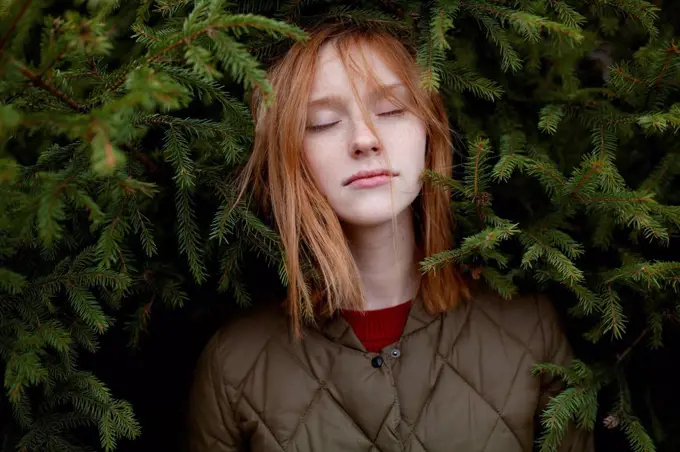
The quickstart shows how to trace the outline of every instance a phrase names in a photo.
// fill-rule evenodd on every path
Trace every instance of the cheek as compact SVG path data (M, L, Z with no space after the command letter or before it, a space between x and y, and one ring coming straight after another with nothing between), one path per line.
M303 154L302 156L305 160L306 165L314 179L315 184L319 191L325 196L327 195L327 189L325 185L328 181L329 171L329 164L328 159L325 158L312 143L305 141L303 148Z
M411 124L410 127L404 127L397 133L393 134L389 144L389 149L393 149L390 153L390 158L394 157L400 159L400 165L410 172L416 171L420 173L425 166L425 157L427 144L426 131L424 125L416 124Z

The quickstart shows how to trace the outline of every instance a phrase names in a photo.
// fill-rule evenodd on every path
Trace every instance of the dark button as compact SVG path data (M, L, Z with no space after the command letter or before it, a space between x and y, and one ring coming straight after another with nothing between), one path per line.
M382 366L383 362L383 358L380 356L375 356L371 361L371 363L374 368L379 368Z
M393 349L391 352L392 357L396 358L400 357L401 353L399 349Z

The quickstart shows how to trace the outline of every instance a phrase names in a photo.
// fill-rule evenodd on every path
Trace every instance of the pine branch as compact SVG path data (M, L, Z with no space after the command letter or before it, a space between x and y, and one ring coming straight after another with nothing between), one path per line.
M645 0L601 0L602 3L612 5L621 10L634 19L640 22L650 36L655 38L658 34L658 29L655 25L655 22L658 18L657 11L661 11L658 7Z
M541 415L541 423L543 431L539 440L540 448L540 452L556 452L560 443L566 432L569 421L575 416L579 407L583 405L582 401L586 390L579 388L568 388L555 397L551 398L545 410Z
M465 179L466 196L471 199L476 200L480 199L482 192L486 191L490 178L490 174L488 162L490 155L490 143L488 139L482 138L478 138L469 143L470 149L470 155L466 163L467 173Z
M498 47L502 58L501 67L503 71L509 71L516 72L520 70L522 66L522 60L518 53L510 43L508 36L495 19L481 13L476 9L472 9L468 11L486 30L486 36L492 40Z
M577 284L567 284L567 288L578 298L578 304L571 309L571 313L578 316L591 315L602 305L602 301L599 296L583 285Z
M540 114L539 129L550 134L555 134L557 130L558 125L565 115L564 106L553 104L542 108Z
M646 431L637 417L631 416L627 416L622 423L622 428L629 442L632 446L634 452L655 452L656 448L653 441Z
M331 21L344 23L348 23L362 27L369 27L381 29L398 33L405 31L407 26L401 21L396 19L393 15L385 13L379 10L362 8L357 8L353 6L344 5L342 6L333 6L321 15L314 16L310 16L310 19L317 19L321 22Z
M460 193L464 193L464 187L460 182L450 178L442 176L441 174L433 170L425 169L422 174L421 178L424 182L431 183L436 187L440 189L449 190Z
M651 132L664 132L671 126L674 134L680 131L680 103L671 106L668 112L652 113L640 116L638 120L638 124L645 129Z
M43 80L36 74L15 59L10 60L18 66L20 72L29 79L31 80L34 85L48 92L60 100L68 105L77 112L82 113L86 112L87 108L74 100L48 83Z
M427 36L419 47L417 54L416 61L421 69L420 85L427 90L435 90L439 89L440 81L443 71L443 65L445 57L444 50L435 46L435 44L429 35Z
M484 77L476 73L458 62L445 62L441 67L441 71L438 77L448 86L453 88L458 91L470 91L477 97L491 101L495 101L501 99L503 92L503 88L495 82ZM435 86L430 83L426 86Z
M205 34L209 35L213 33L217 30L228 29L232 29L236 31L245 32L250 28L263 30L271 34L284 36L295 40L304 39L306 35L302 33L295 27L263 17L250 14L241 15L237 14L224 17L216 17L214 22L204 24L198 29L187 35L183 34L171 39L172 43L161 48L148 57L147 62L152 63L159 60L160 57L180 46L190 43Z
M643 287L660 289L664 288L667 282L673 278L680 276L680 263L676 262L647 262L645 261L623 266L603 274L603 282L606 284L611 284L625 280L633 282L646 283Z
M236 14L223 17L219 16L211 17L207 22L193 27L194 31L176 33L162 41L155 41L154 47L160 47L144 58L143 64L159 63L164 55L184 45L189 45L205 34L212 39L221 37L223 47L226 41L226 36L216 33L220 30L229 30L238 34L246 32L250 29L262 30L276 37L285 37L295 40L302 40L307 38L307 34L297 27L260 16L249 14ZM127 75L120 78L109 87L109 91L114 92L125 82ZM265 93L272 90L265 89ZM166 40L170 42L165 44Z
M484 2L480 0L466 0L465 2L461 1L461 5L472 11L482 11L498 18L504 21L510 22L521 35L526 39L535 41L541 38L539 32L543 29L557 33L574 41L577 43L583 40L583 36L579 30L573 27L546 19L546 18L522 11L515 10L498 5L490 6L488 2Z
M177 184L179 189L186 190L195 188L195 165L190 156L191 152L188 141L185 135L176 129L174 125L170 124L170 126L166 131L164 139L164 156L172 165L175 170L174 180ZM162 120L158 119L157 123Z
M175 199L179 225L178 232L178 246L181 253L186 255L189 263L190 269L196 283L203 283L207 277L206 268L202 256L199 229L196 223L196 217L193 205L193 198L187 188L178 187Z
M638 336L629 347L628 347L622 352L617 355L616 360L616 365L619 365L628 355L650 331L650 326L646 326L641 332Z
M480 232L471 236L465 238L458 248L454 250L441 252L427 257L421 261L420 267L422 272L433 272L442 267L451 263L463 263L470 258L477 255L487 259L492 259L503 264L503 258L499 258L499 254L495 252L495 248L499 245L501 241L506 240L519 232L516 224L505 223L505 225L493 228L487 228Z
M658 192L671 183L672 179L675 175L680 174L680 158L676 153L669 151L662 159L657 166L647 177L642 183L639 188L643 192Z
M563 281L568 285L572 285L582 282L584 278L583 272L574 265L571 259L575 259L583 252L579 245L574 242L571 238L557 231L551 231L549 236L535 232L524 231L520 235L520 240L527 249L527 251L522 258L522 266L525 268L531 268L533 261L543 258L552 266L559 275L559 279ZM568 257L552 246L550 246L557 243L565 249L570 256Z
M6 32L0 39L0 57L2 55L6 44L13 35L17 25L21 20L28 9L31 6L32 0L25 0L21 3L21 7L18 13L15 15Z
M644 80L634 76L631 72L629 66L625 63L617 63L612 65L610 73L611 75L609 83L623 93L631 91L635 87L648 88L648 83Z
M578 28L586 22L586 18L580 14L572 7L563 1L555 0L546 0L546 4L557 12L559 19L563 22L568 26L574 28Z
M506 299L510 299L518 293L518 289L512 281L511 275L503 275L493 267L487 266L481 269L481 275L489 286L503 297Z
M618 293L613 290L611 284L607 284L603 289L601 293L601 297L602 303L601 307L603 326L602 334L612 331L611 332L615 339L622 339L628 321L623 311L623 307L620 303L620 298Z
M27 282L24 276L11 270L6 268L0 267L0 289L6 293L13 295L20 293L26 286Z

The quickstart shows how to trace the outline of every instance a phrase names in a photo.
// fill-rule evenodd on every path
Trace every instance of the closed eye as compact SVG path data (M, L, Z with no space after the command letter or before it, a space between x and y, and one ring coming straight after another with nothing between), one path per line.
M378 116L397 116L402 114L403 112L404 114L404 109L398 109L396 110L395 110L379 114Z
M327 129L339 123L341 121L337 121L332 123L314 126L308 126L306 129L313 132ZM378 116L398 116L404 113L405 109L398 109L387 112L378 114Z
M315 131L319 131L327 129L340 122L341 121L337 121L335 122L323 125L312 126L308 126L307 129L308 130L313 132Z

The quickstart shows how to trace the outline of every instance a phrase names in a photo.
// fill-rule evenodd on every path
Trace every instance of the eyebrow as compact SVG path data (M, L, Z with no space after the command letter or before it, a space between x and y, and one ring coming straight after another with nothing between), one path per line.
M328 95L313 100L308 103L308 109L314 107L333 106L342 105L346 99L342 96L336 95ZM397 88L405 88L404 84L400 82L385 85L381 85L373 89L369 93L369 99L373 100L375 98L380 95Z

